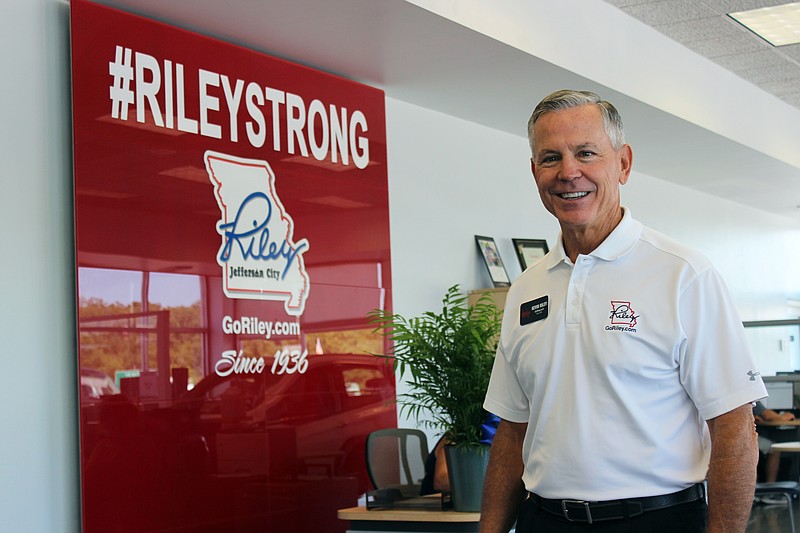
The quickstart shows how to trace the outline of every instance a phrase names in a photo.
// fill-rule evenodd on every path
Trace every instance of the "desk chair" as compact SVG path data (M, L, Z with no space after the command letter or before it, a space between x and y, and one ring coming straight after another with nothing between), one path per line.
M415 497L420 495L421 482L425 474L425 463L429 454L426 435L418 429L400 428L389 428L372 432L368 435L366 443L366 462L368 473L373 485L377 490L390 489L396 489L400 491L403 497Z
M796 533L794 521L793 499L800 497L800 483L793 481L779 481L777 482L765 482L757 483L755 489L755 497L770 495L775 495L784 497L787 502L789 517L789 521L791 528L791 533Z

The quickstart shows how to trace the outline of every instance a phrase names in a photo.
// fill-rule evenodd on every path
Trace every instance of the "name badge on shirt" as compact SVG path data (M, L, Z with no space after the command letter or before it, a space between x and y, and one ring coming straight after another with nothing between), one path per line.
M520 307L520 324L521 326L545 319L548 315L549 296L543 296L542 297L523 303Z

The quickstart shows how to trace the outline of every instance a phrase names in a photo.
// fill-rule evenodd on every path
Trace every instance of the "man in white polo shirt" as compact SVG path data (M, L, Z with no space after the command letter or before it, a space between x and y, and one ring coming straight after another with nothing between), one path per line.
M481 521L481 533L506 532L517 519L517 533L596 529L631 532L744 532L751 505L758 454L751 403L767 394L748 351L742 325L719 275L704 256L640 224L620 202L619 188L630 178L632 150L624 141L621 119L614 106L589 92L559 91L545 98L535 109L528 126L533 174L544 206L560 221L559 246L524 272L509 290L496 360L484 407L501 417L486 478ZM702 482L708 479L708 508Z

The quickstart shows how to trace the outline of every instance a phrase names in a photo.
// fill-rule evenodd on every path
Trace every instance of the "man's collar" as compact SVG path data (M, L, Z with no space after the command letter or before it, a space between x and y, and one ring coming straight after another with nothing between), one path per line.
M607 238L593 251L588 255L607 261L613 261L627 253L636 243L642 231L642 224L632 218L629 208L623 207L623 218ZM546 268L551 269L563 261L567 264L573 264L564 251L563 242L563 234L559 233L557 244L546 260Z

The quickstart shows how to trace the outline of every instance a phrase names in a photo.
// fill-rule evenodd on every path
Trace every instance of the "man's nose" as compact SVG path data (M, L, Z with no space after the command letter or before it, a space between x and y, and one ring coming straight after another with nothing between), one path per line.
M576 158L571 156L562 156L559 172L559 179L566 181L571 181L581 175L580 165Z

